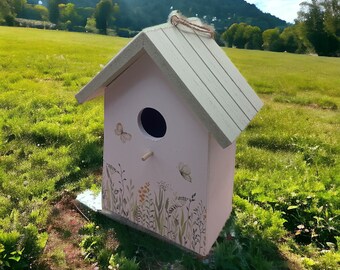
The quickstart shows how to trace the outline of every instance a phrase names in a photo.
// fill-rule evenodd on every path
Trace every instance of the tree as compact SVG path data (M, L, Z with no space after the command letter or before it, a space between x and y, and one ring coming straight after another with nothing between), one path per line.
M246 41L245 48L248 49L253 49L260 50L262 46L263 41L262 40L262 33L260 28L256 26L247 25L244 32L244 37Z
M59 10L59 4L61 4L61 0L48 0L49 19L52 23L58 24L59 19L60 15Z
M92 18L94 13L94 11L95 9L91 7L76 7L76 11L80 18L79 25L80 26L84 27L88 24L87 23L88 18ZM94 23L94 27L95 25L95 21L93 17Z
M105 34L107 34L107 29L109 24L112 19L112 17L113 5L112 0L101 0L96 6L95 13L94 18L95 16L96 24L96 28L99 29L100 33Z
M243 23L241 23L239 24L234 36L234 42L233 44L238 48L244 48L247 41L245 37L245 31L247 24Z
M113 12L114 14L118 14L120 12L120 8L118 4L116 3L114 3L113 8Z
M27 4L27 0L13 0L13 3L14 11L17 15L18 17L22 17L23 12Z
M324 13L324 28L327 33L331 35L333 35L339 38L340 36L340 2L337 0L330 0L328 1L324 1L322 4L325 10Z
M259 27L248 25L244 23L236 24L236 23L232 25L222 34L221 38L228 47L236 46L238 48L257 49L261 49L262 41L262 35L261 30Z
M324 15L324 29L328 36L330 54L336 56L340 56L340 2L337 0L331 0L327 1L324 1L322 4L325 10Z
M263 49L266 50L279 52L284 51L283 44L283 42L280 37L280 30L277 28L273 29L269 29L263 32L262 36L263 38Z
M0 24L5 23L8 25L13 25L15 16L16 16L13 3L13 0L1 0L0 3Z
M281 33L280 38L282 39L284 46L285 51L292 53L294 53L298 51L299 45L299 39L298 35L295 30L293 26L291 27L289 27L285 28L283 32Z
M228 47L232 47L234 43L234 37L239 25L236 23L234 23L223 33L221 39L225 42Z
M59 20L63 25L65 29L72 30L74 26L81 24L81 18L78 14L74 4L70 3L66 4L59 4Z
M340 24L340 5L338 0L312 0L309 2L305 2L301 3L301 9L298 14L298 22L303 24L306 37L314 47L315 51L318 55L330 56L334 56L340 54L340 38L339 34Z
M89 17L88 19L87 17L87 22L85 28L87 32L94 33L98 33L98 29L96 27L96 23L95 18L91 17Z
M45 7L41 5L38 5L26 4L23 9L20 17L33 20L38 20L47 21L48 19L48 9Z
M44 21L48 21L49 15L48 9L45 6L41 5L35 5L34 7L36 11L40 14L40 20Z

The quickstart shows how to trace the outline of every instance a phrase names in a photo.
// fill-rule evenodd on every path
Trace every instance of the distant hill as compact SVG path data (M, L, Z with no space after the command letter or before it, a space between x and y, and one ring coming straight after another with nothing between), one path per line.
M180 10L184 15L189 17L196 16L203 18L206 22L215 26L216 30L222 30L234 23L244 22L249 24L258 26L264 30L269 28L282 27L288 24L284 21L270 14L261 12L255 5L250 4L243 0L211 0L209 1L203 0L188 1L182 0L114 0L112 1L120 5L120 13L117 17L116 23L118 27L126 27L135 30L139 30L145 27L165 22L169 13L173 10ZM95 7L99 0L69 0L67 1L73 3L78 7Z

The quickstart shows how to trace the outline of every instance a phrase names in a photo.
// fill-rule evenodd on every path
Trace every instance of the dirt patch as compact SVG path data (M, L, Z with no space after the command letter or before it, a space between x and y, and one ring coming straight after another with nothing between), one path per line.
M79 244L81 241L81 236L78 231L88 222L77 210L74 204L74 197L70 194L65 193L60 201L54 205L50 216L47 230L49 237L42 257L41 264L43 269L56 270L69 270L73 269L92 270L98 269L95 265L85 262L80 249Z

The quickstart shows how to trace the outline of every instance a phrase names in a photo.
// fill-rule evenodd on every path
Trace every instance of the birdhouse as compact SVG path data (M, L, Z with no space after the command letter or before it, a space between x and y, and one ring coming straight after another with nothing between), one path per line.
M246 127L262 106L262 102L212 37L212 33L197 20L186 20L175 14L170 22L143 30L106 65L76 96L80 104L100 95L104 95L104 140L102 194L102 212L115 219L171 242L203 256L208 254L230 214L232 207L233 183L235 159L235 140Z

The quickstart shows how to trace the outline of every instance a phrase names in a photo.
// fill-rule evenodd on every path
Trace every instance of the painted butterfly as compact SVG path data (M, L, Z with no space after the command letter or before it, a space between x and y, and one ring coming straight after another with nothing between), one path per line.
M120 139L124 144L126 141L130 141L132 137L132 135L128 133L123 130L123 125L121 123L117 123L115 131L115 134L120 137Z

